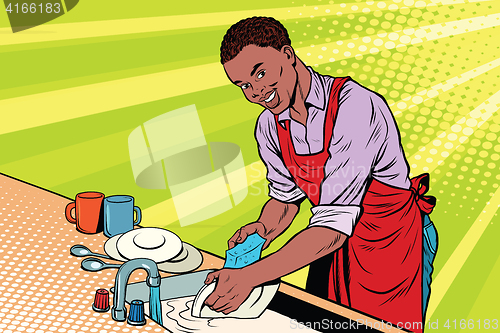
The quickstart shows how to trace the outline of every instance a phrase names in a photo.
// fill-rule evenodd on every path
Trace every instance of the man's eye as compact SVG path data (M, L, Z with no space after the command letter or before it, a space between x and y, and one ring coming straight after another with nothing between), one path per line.
M249 86L249 84L244 84L242 85L241 86L242 89L247 89Z
M262 71L261 71L257 74L257 78L260 79L263 77L264 77L266 71L264 70Z

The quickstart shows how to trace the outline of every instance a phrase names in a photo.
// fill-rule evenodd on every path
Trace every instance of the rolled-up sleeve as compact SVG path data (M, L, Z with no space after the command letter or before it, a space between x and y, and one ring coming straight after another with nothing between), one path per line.
M270 111L266 110L259 116L255 131L255 136L258 146L259 154L267 169L267 175L266 177L269 182L269 196L279 201L287 203L296 201L305 197L305 195L302 191L294 182L288 170L281 159L281 153L279 147L279 143L277 135L276 124L274 117Z
M362 199L367 188L370 175L373 168L386 140L387 132L387 125L379 107L388 107L382 98L352 81L348 81L344 86L339 97L339 106L333 132L333 136L329 148L330 156L325 165L325 178L321 185L320 200L319 205L311 209L313 214L310 220L309 227L320 226L332 228L350 236L360 216Z

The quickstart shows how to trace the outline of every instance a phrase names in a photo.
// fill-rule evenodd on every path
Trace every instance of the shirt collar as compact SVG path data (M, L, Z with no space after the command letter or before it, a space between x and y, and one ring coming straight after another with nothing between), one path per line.
M311 105L321 111L324 111L325 101L326 96L325 95L324 86L322 81L319 76L319 74L314 71L311 67L307 66L307 68L311 75L311 84L309 92L305 102L307 106ZM289 107L278 116L278 121L281 123L287 120L291 120Z
M325 91L324 85L318 73L315 72L312 68L308 66L307 68L311 75L311 84L309 92L305 102L317 108L317 109L324 110L325 102Z

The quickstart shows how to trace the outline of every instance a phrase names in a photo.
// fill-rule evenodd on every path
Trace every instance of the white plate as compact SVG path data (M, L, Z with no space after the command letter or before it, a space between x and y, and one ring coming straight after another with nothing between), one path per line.
M183 247L183 251L181 254L169 261L158 264L158 269L165 272L174 273L184 273L192 271L200 267L203 261L203 257L197 248L187 243L182 243ZM116 260L125 262L129 260L120 255L117 248L117 242L121 235L116 235L109 239L108 239L104 245L104 251L112 258ZM179 259L184 256L184 249L186 252L185 259Z
M128 259L145 258L151 259L157 263L165 262L175 257L181 253L182 249L182 242L178 236L172 232L164 229L148 227L146 228L138 228L121 235L117 242L117 249L121 256Z
M191 311L191 316L199 318L247 318L247 319L260 317L271 301L279 288L280 283L255 287L245 301L240 306L238 309L226 315L226 314L212 310L207 306L204 303L209 296L213 293L216 287L216 280L211 283L202 287L196 296Z

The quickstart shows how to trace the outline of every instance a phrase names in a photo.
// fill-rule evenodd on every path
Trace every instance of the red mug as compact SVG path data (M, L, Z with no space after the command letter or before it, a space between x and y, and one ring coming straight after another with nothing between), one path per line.
M69 203L66 207L65 214L68 221L72 223L76 223L76 227L78 231L89 234L93 234L102 231L103 223L102 208L103 204L104 194L99 192L84 192L76 194L75 202ZM75 218L71 215L72 209L76 209Z

